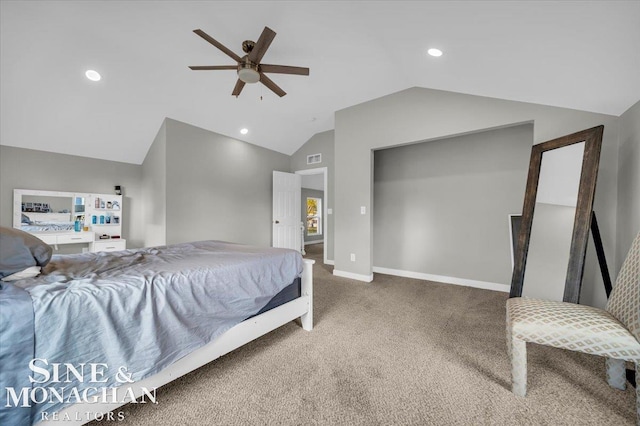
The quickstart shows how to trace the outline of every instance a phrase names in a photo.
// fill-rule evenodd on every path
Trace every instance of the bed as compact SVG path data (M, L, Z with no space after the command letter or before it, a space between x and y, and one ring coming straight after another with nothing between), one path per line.
M53 213L23 212L21 215L21 227L20 229L26 232L39 232L62 231L74 231L74 222L70 220L72 215L69 213Z
M140 396L152 400L157 388L296 318L301 318L302 328L312 330L312 261L291 250L255 247L216 241L202 241L168 246L116 252L53 256L39 276L3 283L0 298L1 331L0 354L3 402L10 401L11 409L3 411L22 419L20 424L83 424L95 419L109 419L104 415ZM26 400L19 390L30 389L29 407L21 407ZM8 352L6 341L12 341ZM36 383L29 383L30 375Z
M74 223L70 222L65 223L47 222L35 222L29 225L22 225L21 229L27 232L40 232L63 231L74 231Z

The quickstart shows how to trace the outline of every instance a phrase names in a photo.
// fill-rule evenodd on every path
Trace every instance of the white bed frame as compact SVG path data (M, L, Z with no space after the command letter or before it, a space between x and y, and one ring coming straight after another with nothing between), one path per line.
M117 401L129 400L130 391L138 398L144 394L143 388L150 389L158 388L248 343L293 320L300 318L304 330L311 331L313 327L313 276L312 267L315 261L310 259L304 259L303 271L301 279L301 297L242 322L232 328L213 341L177 361L173 364L156 374L134 383L124 385L116 389ZM105 415L105 420L107 414L126 404L121 402L107 403L101 402L79 403L69 406L57 413L58 420L52 420L52 413L49 413L49 420L41 421L38 426L63 424L67 426L84 424L94 419L96 414ZM87 418L87 412L94 417Z

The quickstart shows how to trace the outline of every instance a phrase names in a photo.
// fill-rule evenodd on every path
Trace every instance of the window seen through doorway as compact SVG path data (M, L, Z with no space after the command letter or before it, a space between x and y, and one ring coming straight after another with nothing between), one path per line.
M306 201L307 205L307 223L306 227L307 235L310 236L322 235L322 218L321 216L322 208L321 204L322 202L321 198L307 197Z

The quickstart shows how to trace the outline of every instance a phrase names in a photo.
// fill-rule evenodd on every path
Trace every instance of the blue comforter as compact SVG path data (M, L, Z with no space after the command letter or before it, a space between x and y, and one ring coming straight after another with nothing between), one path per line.
M12 425L19 426L31 424L31 409L27 407L19 407L5 408L8 388L21 389L25 387L30 388L28 363L32 360L34 353L34 318L31 299L28 293L10 283L0 282L0 387L2 394L0 409L0 425Z
M18 379L24 381L24 374L30 374L37 382L33 386L70 391L73 387L79 392L97 386L89 368L85 368L82 377L54 377L53 363L67 363L77 367L82 364L106 364L98 378L104 387L115 387L121 384L119 372L136 381L154 374L196 349L206 344L246 318L258 312L269 300L302 273L302 257L292 250L253 247L213 241L204 241L148 249L61 256L55 256L40 277L16 282L30 297L33 304L35 351L29 358L37 358L36 366L45 370L28 370L23 363ZM65 405L54 401L34 405L31 410L31 423L39 422L43 414L58 411ZM5 332L0 343L4 347L18 345L17 335ZM5 311L6 303L3 307L3 319L13 313ZM64 375L67 370L61 366L59 374ZM5 336L11 336L12 341L5 341ZM0 299L6 297L4 287ZM1 383L3 391L8 384ZM10 408L16 414L20 409Z
M22 224L20 229L26 232L34 232L57 231L74 231L74 222L34 222L29 224Z

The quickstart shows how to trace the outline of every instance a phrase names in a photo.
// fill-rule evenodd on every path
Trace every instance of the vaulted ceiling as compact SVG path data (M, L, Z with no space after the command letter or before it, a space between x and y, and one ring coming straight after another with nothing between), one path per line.
M141 164L165 116L291 155L315 133L332 129L335 111L411 87L422 87L620 115L640 98L640 1L590 1L584 2L428 1L283 1L0 1L0 144ZM278 33L262 62L310 67L310 77L269 74L288 94L281 99L259 83L246 86L238 99L230 95L237 78L235 71L191 71L187 65L232 65L230 58L192 32L198 27L240 55L242 40L256 40L266 25ZM83 75L90 68L103 75L98 83L91 82ZM433 46L443 50L443 56L434 59L425 52ZM245 135L239 134L242 127L250 131Z

